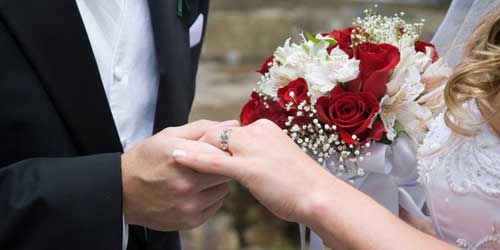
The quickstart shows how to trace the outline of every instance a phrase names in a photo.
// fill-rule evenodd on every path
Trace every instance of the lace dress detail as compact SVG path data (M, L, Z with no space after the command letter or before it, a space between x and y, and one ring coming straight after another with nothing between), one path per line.
M454 135L444 122L442 114L431 123L431 129L420 150L419 171L420 181L426 190L428 205L438 236L450 243L455 244L462 249L473 250L500 250L500 139L487 124L483 125L479 134L474 137L465 137ZM471 114L476 122L481 122L483 119L476 105L469 105Z

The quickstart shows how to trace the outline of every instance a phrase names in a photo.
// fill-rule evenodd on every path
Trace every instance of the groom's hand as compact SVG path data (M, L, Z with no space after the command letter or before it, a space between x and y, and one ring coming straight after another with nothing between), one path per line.
M181 230L194 228L202 224L222 206L224 197L227 193L230 179L220 176L208 174L201 174L176 163L172 156L173 149L183 149L200 153L223 154L226 153L210 145L198 141L204 134L208 130L218 126L238 126L238 122L231 122L219 123L207 121L200 121L180 127L168 128L133 148L122 155L123 201L125 219L128 224L145 226L154 230L165 231Z

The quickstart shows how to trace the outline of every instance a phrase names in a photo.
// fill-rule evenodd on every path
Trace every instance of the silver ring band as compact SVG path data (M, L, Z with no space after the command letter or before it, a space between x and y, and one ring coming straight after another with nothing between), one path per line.
M220 137L220 143L222 147L222 150L227 151L228 151L229 138L232 130L228 128L225 128L222 133Z

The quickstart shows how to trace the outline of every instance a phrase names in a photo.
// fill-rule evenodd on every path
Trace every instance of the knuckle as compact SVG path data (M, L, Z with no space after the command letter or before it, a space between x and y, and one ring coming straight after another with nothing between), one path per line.
M256 125L261 126L268 126L271 124L269 123L273 123L270 120L266 119L259 119L256 123Z
M188 217L189 218L196 214L197 210L196 206L195 205L190 203L185 203L187 204L181 204L179 207L179 212L183 215Z
M248 132L253 137L257 135L259 135L264 132L265 128L266 130L266 124L265 126L264 122L258 122L248 128L249 129Z
M244 134L242 133L245 128L236 128L231 131L230 140L234 139L235 138L242 138L240 137ZM217 139L219 139L218 137Z
M177 128L173 127L170 127L166 128L160 133L166 136L170 136L174 134L175 134L175 132Z
M213 144L218 143L219 141L219 139L218 130L214 129L209 129L205 134L205 139L208 143Z
M203 127L208 126L213 122L211 121L206 119L203 119L199 120L193 123L193 126L198 127Z
M194 189L194 184L186 180L177 180L173 185L173 189L175 193L181 194L183 195L192 193Z
M267 133L272 132L277 129L279 129L279 127L273 122L269 120L265 119L261 119L255 124L254 128L256 131L254 132Z
M267 119L263 119L261 123L261 126L262 124L263 128L268 129L272 129L277 127L277 125L273 122Z
M213 155L210 160L213 169L221 169L223 167L223 163L224 157L220 155Z

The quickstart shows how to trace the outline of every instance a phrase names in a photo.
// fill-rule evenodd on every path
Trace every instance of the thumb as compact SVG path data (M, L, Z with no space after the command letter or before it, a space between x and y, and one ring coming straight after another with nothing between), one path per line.
M217 175L221 175L237 180L241 179L240 173L243 172L238 169L243 165L238 164L238 160L232 156L220 154L211 154L203 153L187 152L183 150L177 149L173 151L173 157L176 162L186 167L190 168L199 173Z

